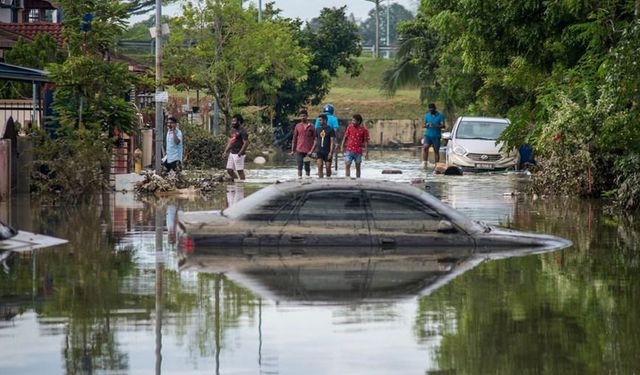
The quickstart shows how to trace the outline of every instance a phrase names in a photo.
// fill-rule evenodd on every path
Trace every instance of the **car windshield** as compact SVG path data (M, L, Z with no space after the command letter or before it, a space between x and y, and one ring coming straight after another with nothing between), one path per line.
M458 126L455 137L458 139L471 139L492 140L496 140L502 133L509 124L506 122L496 122L474 121L462 121Z
M252 214L259 210L259 207L267 204L277 197L284 195L274 186L270 186L260 190L239 201L233 205L222 211L222 215L226 216L233 219L239 219Z

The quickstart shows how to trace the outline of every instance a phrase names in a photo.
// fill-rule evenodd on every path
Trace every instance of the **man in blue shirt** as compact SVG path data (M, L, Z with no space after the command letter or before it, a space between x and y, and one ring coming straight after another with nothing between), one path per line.
M334 116L334 112L335 110L333 105L331 104L326 104L323 110L323 113L326 114L327 118L327 125L334 130L335 133L337 138L339 127L339 122L336 116ZM315 128L317 129L321 127L320 118L318 117L315 122Z
M430 103L428 106L429 111L425 114L424 121L424 127L423 156L425 164L426 165L428 158L429 148L433 146L434 154L434 160L436 164L439 162L439 150L440 146L441 132L445 127L445 119L443 114L437 111L434 103Z
M177 119L171 115L167 120L166 152L166 159L163 164L167 171L177 170L181 163L183 155L183 136L181 131L178 127Z

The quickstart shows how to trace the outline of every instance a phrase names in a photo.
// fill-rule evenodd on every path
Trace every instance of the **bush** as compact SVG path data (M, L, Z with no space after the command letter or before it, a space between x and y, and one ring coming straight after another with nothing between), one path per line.
M185 144L184 145L183 165L185 169L220 169L225 167L226 163L223 153L227 140L224 135L214 136L201 126L187 121L180 124Z
M31 191L45 199L75 203L86 200L108 187L107 177L110 160L108 143L110 139L106 138L96 140L89 132L79 131L70 136L52 139L45 132L39 131L33 135L34 143L34 168L32 172Z
M640 208L640 155L634 154L619 159L616 164L616 170L618 174L616 181L619 187L617 191L617 199L622 206L627 209L636 209Z

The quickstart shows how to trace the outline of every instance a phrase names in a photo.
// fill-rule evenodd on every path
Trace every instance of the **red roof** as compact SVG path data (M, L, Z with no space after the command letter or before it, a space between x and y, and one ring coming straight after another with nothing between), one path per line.
M62 46L64 41L62 33L62 24L57 23L37 22L35 23L0 23L0 29L9 31L21 35L30 40L33 40L38 33L43 33L50 34L57 42L58 46Z

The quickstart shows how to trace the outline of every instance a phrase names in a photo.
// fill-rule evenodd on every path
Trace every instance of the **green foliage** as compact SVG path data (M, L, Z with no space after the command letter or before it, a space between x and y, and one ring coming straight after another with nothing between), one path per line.
M38 33L33 40L29 42L20 37L11 49L5 52L5 62L9 64L43 70L48 63L59 63L64 61L64 55L57 45L55 40L50 34L42 33ZM32 84L12 81L5 81L6 83L0 89L0 98L32 98Z
M52 139L44 132L34 133L34 169L32 173L32 192L46 200L70 203L77 203L88 199L107 185L103 172L109 168L110 156L108 144L110 139L103 137L96 139L93 133L85 130L81 130L63 138Z
M567 0L553 2L500 0L489 2L478 0L423 0L416 19L400 26L401 46L395 67L385 74L385 87L390 94L418 77L424 98L442 103L449 118L472 114L510 117L512 123L501 139L509 149L525 143L533 143L540 166L535 184L540 192L585 195L598 195L605 191L615 190L620 183L614 179L612 162L619 155L638 154L640 146L639 71L635 63L640 51L640 32L634 16L634 2L622 0L591 2ZM553 141L561 133L562 141Z
M135 110L133 106L124 99L125 95L131 88L136 80L135 76L128 72L128 68L125 64L105 62L99 56L91 55L70 56L63 64L55 64L49 66L51 78L56 84L55 98L53 105L57 113L57 120L60 124L62 133L69 134L80 128L90 130L97 134L102 133L113 135L115 129L125 132L134 132Z
M215 136L199 125L188 122L183 122L179 125L183 133L184 142L184 149L183 164L185 169L223 169L226 164L223 153L227 141L225 136Z
M128 9L131 14L144 14L149 12L155 9L156 4L156 0L128 0ZM161 0L162 6L171 4L177 2L177 0Z
M401 22L410 20L414 18L414 15L402 5L393 2L389 8L389 15L390 25L389 23L390 40L392 44L398 39L397 32L397 27ZM369 11L367 19L360 24L360 34L363 44L368 45L374 45L376 36L375 29L375 8ZM380 11L379 34L382 38L386 38L387 22L387 6L383 4L380 7ZM384 45L388 45L390 43L381 43Z
M71 56L86 55L97 55L107 58L114 49L117 41L127 25L126 21L130 15L130 8L129 4L116 0L90 0L86 1L60 0L59 2L64 13L64 26L63 31L66 45ZM82 32L83 18L88 12L92 15L91 30L87 32Z
M53 105L63 134L71 134L77 129L86 129L94 133L98 139L103 134L114 135L115 129L125 132L132 132L135 121L135 112L133 107L124 100L125 96L131 89L137 78L128 71L127 65L110 61L109 57L125 26L125 21L128 16L128 5L117 0L80 2L68 0L62 0L61 4L65 14L64 34L70 55L64 63L48 65L52 80L57 85ZM81 31L82 17L90 12L93 16L90 32Z
M5 63L42 70L48 63L61 63L64 59L64 55L57 45L55 40L50 34L44 33L38 33L35 37L32 42L27 42L21 36L11 49L5 53Z
M361 54L362 50L360 45L357 25L352 21L348 19L345 13L346 7L338 8L324 8L319 17L315 19L313 26L309 23L303 30L299 20L288 20L289 26L293 31L296 39L310 57L310 63L304 80L286 80L280 87L277 93L274 108L276 123L286 123L289 115L294 114L301 106L309 104L314 105L321 103L329 91L332 80L341 71L353 77L358 76L362 70L362 66L357 57Z
M58 139L49 139L41 135L37 145L34 181L34 190L39 194L61 193L53 199L75 202L101 190L107 182L112 145L111 138L118 131L133 133L136 118L133 106L125 100L125 95L130 91L137 79L128 69L126 65L109 61L111 54L128 18L128 5L117 0L84 1L60 0L60 4L65 15L64 31L66 47L69 55L65 61L51 64L46 67L56 88L53 105L57 116L48 120L59 124ZM82 19L87 12L92 14L91 30L86 32L81 31Z
M640 208L640 154L631 154L620 158L616 163L616 171L619 173L616 181L619 187L617 191L617 198L624 208L629 209L636 209Z
M267 19L258 23L255 8L243 9L238 1L234 0L201 1L184 4L182 17L176 18L165 51L167 74L170 82L184 84L192 88L201 88L214 97L226 119L226 126L229 126L233 108L247 101L247 87L258 87L265 98L273 97L284 80L296 81L304 79L307 71L309 58L294 36L290 27L285 23Z

